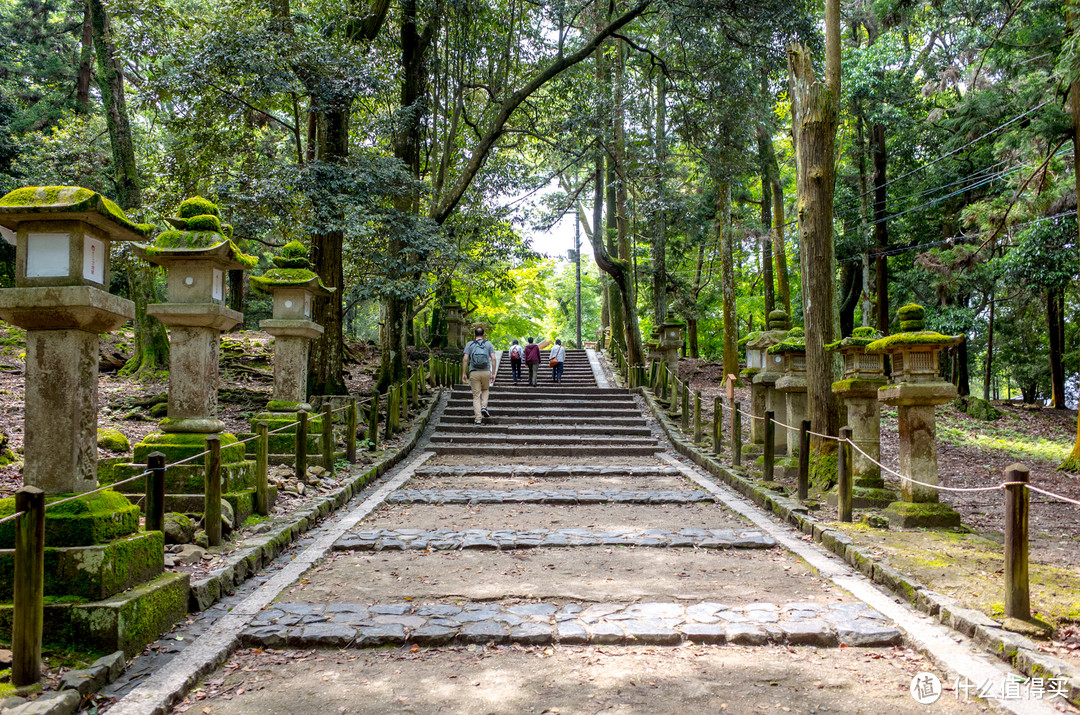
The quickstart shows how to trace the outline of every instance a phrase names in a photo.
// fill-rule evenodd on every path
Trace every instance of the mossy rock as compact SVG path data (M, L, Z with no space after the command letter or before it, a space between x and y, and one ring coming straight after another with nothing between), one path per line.
M957 397L953 402L953 406L965 413L975 418L987 421L994 421L1000 418L1003 414L1001 411L991 405L990 402L978 397L969 395Z
M875 341L866 346L866 352L871 353L886 352L892 348L903 345L910 346L928 346L942 348L959 343L964 337L945 335L935 331L918 331L894 334Z
M763 331L754 331L739 340L737 344L740 347L744 347L750 342L755 340L760 337L763 333Z
M823 492L836 484L838 477L838 454L835 447L835 443L830 443L833 445L829 451L824 453L816 452L811 452L809 459L809 483Z
M881 339L882 336L877 332L875 328L867 326L860 326L852 330L852 334L848 337L829 344L825 345L826 350L834 351L843 347L854 346L858 346L865 347L875 341Z
M210 215L220 218L220 209L216 204L200 196L194 196L186 199L181 203L178 211L180 218L187 219L197 216Z
M149 412L149 416L156 418L163 418L167 416L168 412L168 404L165 402L161 402L150 407Z
M294 240L287 243L282 248L279 255L272 257L273 263L280 268L291 269L309 269L311 265L308 256L307 248L299 241Z
M97 440L98 447L114 452L126 452L130 450L130 443L127 437L122 433L114 429L98 429Z
M46 546L86 546L105 543L113 539L131 534L138 530L140 509L120 493L110 490L105 490L46 510L45 540ZM0 524L0 548L14 548L15 536L15 520ZM15 513L15 498L0 499L0 518ZM61 500L72 495L55 495L46 498L47 503Z
M197 526L196 522L190 517L185 514L177 513L169 513L165 515L164 533L165 543L170 544L187 544L191 542L194 537Z
M914 332L923 330L925 326L925 322L922 320L906 320L900 322L900 330L903 332Z
M7 466L15 462L16 458L15 455L10 446L10 438L6 432L0 431L0 467Z
M135 463L146 464L149 454L160 450L165 456L166 465L199 454L206 449L206 434L171 432L150 433L139 443L135 445L133 459ZM222 464L238 462L244 460L244 448L233 434L220 433Z

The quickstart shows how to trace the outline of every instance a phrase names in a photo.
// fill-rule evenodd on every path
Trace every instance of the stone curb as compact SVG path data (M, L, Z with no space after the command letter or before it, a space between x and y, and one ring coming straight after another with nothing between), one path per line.
M248 647L291 648L400 646L411 642L425 647L453 643L498 644L515 642L528 645L569 644L670 646L685 643L763 645L767 643L824 647L882 647L900 644L901 632L887 623L887 618L863 604L837 603L827 605L803 602L780 604L758 602L733 608L719 603L604 603L588 605L533 602L519 605L432 603L329 604L279 603L261 613L241 635L241 642Z
M270 563L296 540L330 513L340 508L365 487L401 462L413 449L426 428L433 410L437 406L441 391L434 391L417 418L404 444L393 454L384 458L330 493L318 499L311 505L290 515L292 520L247 541L244 547L229 555L224 566L215 570L206 578L190 582L189 612L205 611L224 595L231 595L239 585Z
M669 418L651 393L642 388L634 388L633 392L643 395L654 417L678 452L737 492L813 539L876 583L887 588L921 612L936 619L942 624L970 637L981 647L1030 677L1058 678L1068 680L1069 702L1080 706L1080 670L1059 659L1039 651L1036 643L1029 638L1003 630L998 623L981 612L962 607L956 600L932 591L913 578L881 562L867 550L856 545L848 535L814 518L804 504L757 485L737 472L739 468L725 466L696 447Z
M714 495L702 490L550 490L528 489L505 490L463 489L403 489L395 492L387 499L387 503L404 504L470 505L475 504L521 504L528 503L551 504L596 504L600 503L649 504L689 504L701 502L715 502Z

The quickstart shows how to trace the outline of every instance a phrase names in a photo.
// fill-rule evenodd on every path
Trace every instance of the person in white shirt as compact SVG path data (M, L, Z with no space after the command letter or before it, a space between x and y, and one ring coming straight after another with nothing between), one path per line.
M561 343L561 339L557 339L554 344L549 353L549 359L552 369L552 376L553 382L561 382L566 354L565 349Z
M517 339L514 339L509 350L509 356L512 373L513 383L516 384L521 380L521 367L523 356L523 351Z

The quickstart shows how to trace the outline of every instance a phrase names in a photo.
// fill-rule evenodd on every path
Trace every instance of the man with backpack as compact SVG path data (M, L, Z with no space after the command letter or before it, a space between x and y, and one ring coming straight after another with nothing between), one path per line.
M525 347L524 354L524 359L529 371L529 384L535 388L537 385L537 373L540 360L540 349L538 345L534 344L533 337L527 338L528 343Z
M483 327L476 327L475 332L475 339L467 344L465 348L462 363L463 374L462 381L470 384L473 398L474 424L479 425L491 417L487 407L495 355L494 346L484 338L485 332Z
M521 380L521 365L523 356L523 352L518 340L514 339L509 351L509 356L513 379L513 383L516 384Z

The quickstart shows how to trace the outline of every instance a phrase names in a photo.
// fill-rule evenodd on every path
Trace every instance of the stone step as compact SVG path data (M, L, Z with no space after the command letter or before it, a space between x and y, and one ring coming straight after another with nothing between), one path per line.
M439 424L438 433L445 435L497 435L524 436L547 435L551 436L566 435L618 435L651 436L652 432L647 425L605 425L601 424L559 425L534 425L528 426L511 424L505 425L490 423L482 425L454 423L456 424Z
M399 646L408 643L426 646L461 644L566 644L675 646L685 642L758 646L774 644L826 647L881 647L901 644L902 635L884 616L861 603L754 603L731 607L717 602L569 603L539 601L526 603L396 602L369 604L275 603L261 611L240 636L246 647L281 648L326 648Z
M556 392L546 392L529 395L530 401L538 399L556 401L564 407L623 406L637 406L636 402L631 395L569 395ZM489 405L501 405L514 406L522 404L522 395L509 391L497 391L491 390L489 394ZM461 392L450 395L448 406L471 406L472 400L472 393Z
M619 395L624 396L632 394L627 390L622 388L602 388L595 386L552 385L549 380L548 384L541 383L539 387L529 389L533 395L548 395L554 397L580 398L584 396L599 395ZM500 394L511 394L518 398L527 386L521 384L516 385L508 381L498 381L489 391L491 397ZM471 387L463 383L457 383L452 387L451 395L471 395Z
M419 467L415 471L416 476L445 477L458 475L504 477L530 477L534 478L588 476L625 476L646 478L652 476L678 476L682 474L677 468L665 465L649 466L625 465L614 465L602 466L583 464L579 465L522 465L442 466L436 465Z
M332 548L339 551L412 551L504 550L604 546L624 546L666 548L735 549L768 549L777 545L773 537L752 529L726 529L686 528L678 530L658 529L618 529L602 530L583 528L559 529L503 530L471 529L460 531L445 529L430 530L370 528L353 530L340 538Z
M566 426L576 426L586 418L571 417L562 419L557 419L553 416L526 411L522 413L509 415L492 408L490 425L505 427L511 424L530 424L551 425L562 424ZM613 427L621 425L636 426L647 425L647 420L639 413L633 416L609 417L589 417L587 421L592 425L603 425L609 423ZM452 415L444 414L440 420L440 426L446 424L454 425L461 424L471 425L480 430L484 427L474 425L474 416L470 406L467 411Z
M650 456L663 449L658 444L648 445L626 445L620 444L598 445L510 446L447 444L433 444L429 450L439 455L483 456L504 459L512 458L567 457L577 458L615 456Z
M600 445L608 445L614 443L625 445L649 444L656 447L657 441L649 435L640 436L632 435L621 435L615 440L611 435L599 434L564 434L560 435L542 434L524 434L520 435L465 433L443 433L438 431L430 437L432 444L493 445L504 444L512 446L541 445L573 445L577 444Z
M590 417L640 417L643 413L636 407L593 407L587 408L565 407L555 404L545 404L526 407L519 406L501 410L498 414L503 417L527 416L557 418L567 421L578 422ZM471 404L467 406L449 406L444 410L444 415L451 416L473 415Z
M614 489L592 490L564 489L560 490L523 488L510 490L474 489L400 489L390 494L387 499L387 503L406 504L467 504L500 503L579 504L600 503L671 504L684 504L698 502L712 502L716 499L711 493L700 490L634 490Z

